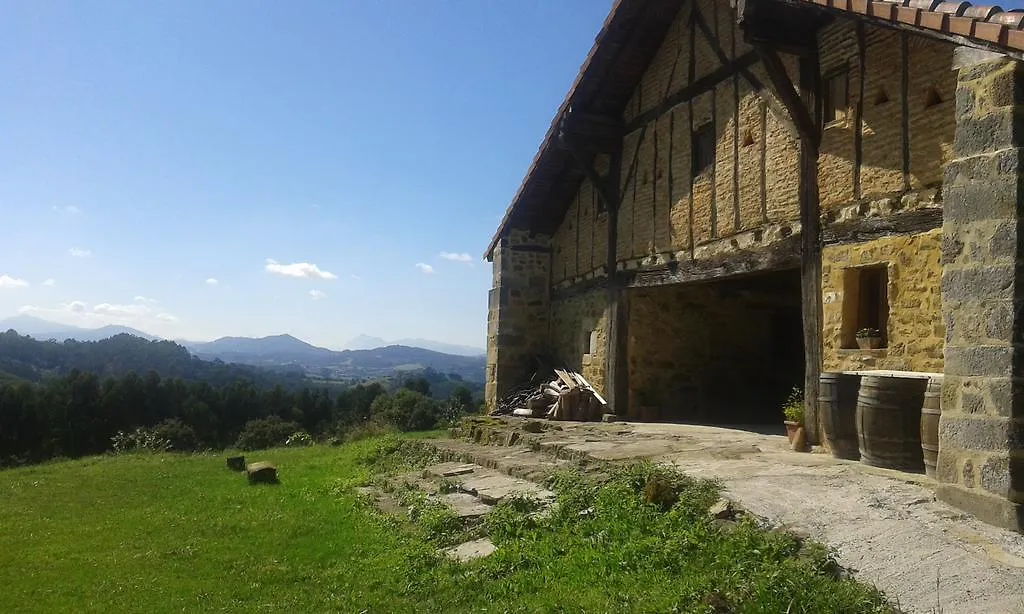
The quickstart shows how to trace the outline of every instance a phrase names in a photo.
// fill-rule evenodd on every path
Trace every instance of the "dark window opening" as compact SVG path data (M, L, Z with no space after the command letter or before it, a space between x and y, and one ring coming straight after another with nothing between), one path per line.
M881 347L887 347L888 293L888 268L884 265L871 267L846 269L844 276L842 336L842 347L849 349L857 348L857 332L865 329L876 329L881 335Z
M754 145L755 141L752 131L748 129L744 131L742 139L742 146L746 147Z
M833 75L825 79L824 96L824 123L827 125L844 121L848 114L848 74L844 72Z
M933 87L934 88L930 88L926 95L925 100L924 107L927 108L933 107L942 103L943 102L937 90Z
M696 130L693 136L693 164L694 178L703 175L709 171L713 170L715 159L715 138L713 124L708 122Z
M889 97L884 87L880 87L876 93L873 101L875 106L878 106L889 102Z

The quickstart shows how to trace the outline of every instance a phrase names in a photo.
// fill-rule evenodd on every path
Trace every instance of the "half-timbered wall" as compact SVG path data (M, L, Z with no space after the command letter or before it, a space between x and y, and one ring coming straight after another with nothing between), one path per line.
M945 330L941 313L940 262L941 186L944 166L950 161L955 127L954 101L957 79L952 67L953 45L883 29L867 27L851 20L838 20L821 30L818 38L823 88L833 79L846 80L849 101L842 120L824 124L818 166L819 196L828 244L823 251L823 361L825 370L890 369L941 372ZM861 269L880 266L886 270L884 348L860 351L851 337L859 298L851 281ZM912 219L901 232L883 233L889 236L849 233L830 238L829 226L885 219Z

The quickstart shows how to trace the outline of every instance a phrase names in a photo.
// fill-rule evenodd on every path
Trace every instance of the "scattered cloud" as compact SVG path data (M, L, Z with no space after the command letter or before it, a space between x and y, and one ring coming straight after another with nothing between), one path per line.
M81 211L77 206L71 205L62 207L54 206L51 208L55 211L69 214L74 215L80 213Z
M337 278L335 274L322 270L315 264L303 262L288 264L282 264L272 259L266 259L265 271L271 274L284 277L314 279L333 280Z
M319 290L314 289L307 292L312 300L320 300L326 297L326 293Z
M154 299L143 296L134 296L134 301L137 302L147 304L156 304L158 301Z
M468 263L472 263L472 257L467 253L461 253L441 252L440 255L441 258L446 260L458 262Z
M171 334L174 330L167 328L169 324L177 322L178 317L166 312L157 312L147 303L138 301L126 304L120 304L105 302L92 305L84 301L76 300L51 308L27 305L18 309L18 313L35 315L58 323L89 328L96 328L107 325L124 325L159 334Z
M57 280L50 278L42 282L42 285L47 287L51 287L55 285Z
M359 276L355 274L352 274L350 275L351 279L352 279L356 281L362 281L362 278Z
M22 279L12 277L6 274L0 275L0 289L8 289L28 287L29 283Z
M71 256L77 258L87 258L91 257L92 253L90 250L77 248L72 248L68 250L68 251Z
M427 264L420 262L422 263L416 263L415 266L417 268L424 274L433 274L435 271L431 265Z
M220 284L219 283L219 281L215 278L209 278L205 280L206 285L211 285L211 286Z

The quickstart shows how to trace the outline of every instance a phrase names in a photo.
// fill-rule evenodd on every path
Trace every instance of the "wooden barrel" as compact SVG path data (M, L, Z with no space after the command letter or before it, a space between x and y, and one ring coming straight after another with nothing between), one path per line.
M920 420L920 431L921 445L926 474L930 477L935 477L939 445L938 437L939 431L939 423L941 412L941 392L943 380L942 375L929 378L924 397Z
M920 417L927 380L923 378L911 378L863 375L861 379L858 396L856 415L861 462L873 466L892 469L921 472L924 468L920 431Z
M860 376L852 374L830 373L821 373L819 381L819 414L824 432L824 438L833 455L838 458L858 460L860 456L857 432L856 411Z

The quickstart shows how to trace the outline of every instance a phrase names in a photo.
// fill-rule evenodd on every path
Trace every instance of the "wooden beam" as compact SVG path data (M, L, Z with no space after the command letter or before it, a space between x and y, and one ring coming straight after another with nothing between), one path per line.
M822 238L825 245L862 242L895 235L915 234L941 228L943 211L938 206L921 209L901 212L882 217L865 218L828 224L822 230Z
M793 84L778 53L771 48L760 45L755 48L763 63L773 87L795 124L801 141L808 140L816 152L820 141L819 123L815 121ZM802 58L801 63L805 62L808 58Z
M821 291L822 285L822 257L820 208L818 188L818 164L820 139L821 95L820 70L817 53L800 59L800 96L791 110L802 117L799 123L804 123L809 131L801 140L799 159L799 199L802 232L801 285L805 356L805 380L804 384L805 424L808 442L813 444L820 442L818 407L818 388L822 365L822 337L823 315Z
M690 80L687 85L675 93L668 96L660 103L647 111L640 114L626 124L624 131L628 134L644 126L673 108L715 88L718 84L731 78L733 74L742 69L751 67L759 61L756 52L748 52L735 60L723 65L696 81Z
M909 129L910 131L909 90L909 36L905 33L900 33L901 60L901 124L902 156L903 190L910 190L910 158L911 154Z
M712 258L691 260L683 262L677 261L666 266L620 272L616 275L619 284L632 288L654 287L675 284L717 280L733 276L763 272L794 269L800 266L801 258L801 240L798 234L770 245L755 249L744 249Z

